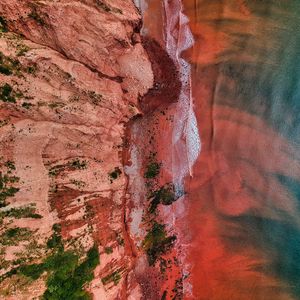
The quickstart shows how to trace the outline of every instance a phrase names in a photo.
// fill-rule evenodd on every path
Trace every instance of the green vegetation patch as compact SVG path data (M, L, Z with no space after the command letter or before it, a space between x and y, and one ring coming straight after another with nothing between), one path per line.
M165 290L162 295L161 300L166 300L167 298L167 294L168 294L166 290Z
M7 160L9 161L4 162L6 163L4 164L7 169L12 170L16 170L16 169L15 165L13 161Z
M25 206L17 208L12 208L8 210L2 211L0 213L0 219L6 217L14 218L18 219L23 218L29 218L40 219L43 217L39 214L38 214L35 212L36 210L35 206L31 205L29 206Z
M91 100L94 105L99 105L99 103L103 100L103 96L93 91L88 91L88 96Z
M170 205L181 197L184 193L185 192L183 192L178 195L176 195L175 190L175 188L173 184L170 183L151 193L149 198L151 199L151 202L149 210L150 213L154 213L156 210L159 204L168 205Z
M52 177L58 176L59 174L69 168L69 169L74 170L81 170L86 169L88 165L86 160L81 160L77 158L78 159L74 159L65 164L57 165L50 168L48 174Z
M102 9L106 12L111 12L111 7L104 3L100 0L96 0L96 3L98 7Z
M15 59L9 58L11 57L5 56L1 51L0 54L0 73L8 76L13 74L14 73L19 74L19 73L21 69L21 65L19 61Z
M27 228L26 228L15 227L7 229L4 233L2 233L0 240L0 244L5 245L16 245L21 241L28 240L32 235L32 231Z
M165 225L161 224L160 224L155 221L153 224L151 229L146 236L143 242L143 247L147 253L149 265L153 266L160 257L161 255L165 254L171 249L173 245L176 240L176 235L168 236L167 237L167 233L165 229Z
M24 69L25 72L29 74L35 75L38 69L37 64L35 63L33 64L32 64L28 66Z
M22 260L15 261L15 264L21 264L0 277L0 281L1 281L14 275L23 275L31 281L39 279L43 275L46 279L46 291L39 299L55 300L57 299L72 300L78 300L91 299L90 295L84 290L87 283L89 283L94 277L94 270L100 262L98 247L95 245L89 249L85 257L82 259L76 251L69 249L65 251L63 241L61 238L61 228L60 224L54 224L52 228L54 233L48 241L51 241L51 250L47 252L50 254L39 263L29 264ZM23 239L28 236L28 230L25 228L14 227L9 229L4 233L5 239Z
M118 179L119 177L122 173L121 169L118 167L117 167L113 170L115 171L110 172L109 175L111 182L114 180Z
M13 73L10 68L6 65L0 64L0 73L6 75L11 75Z
M105 247L104 251L105 251L106 254L112 254L113 252L113 251L112 247Z
M90 299L89 294L83 289L85 284L91 281L94 277L93 272L95 268L100 262L97 248L95 246L88 251L86 259L81 263L79 263L79 259L77 255L71 251L59 252L45 261L44 265L46 270L50 270L50 275L47 280L47 289L43 296L43 299L64 299L68 300L83 299Z
M48 107L52 109L62 108L66 105L62 102L53 102L51 103L50 104L49 102Z
M44 264L32 264L30 265L25 265L20 267L19 269L20 273L34 280L37 280L42 274L45 270L44 268Z
M8 32L7 22L5 18L2 16L0 16L0 32Z
M23 56L31 49L29 47L23 44L20 44L17 46L18 50L16 54L18 57Z
M80 170L88 168L87 167L87 162L85 160L75 159L69 163L69 166L72 168Z
M158 176L160 172L161 164L157 162L151 162L147 165L146 170L144 174L144 177L148 179L152 179Z
M69 181L79 189L81 189L85 187L86 185L86 183L84 182L85 181L72 179Z
M39 25L44 26L46 24L44 19L42 17L40 13L38 12L37 7L32 5L32 7L31 11L28 15L28 17L36 21Z
M29 110L32 106L35 106L31 103L27 102L23 102L22 105L22 107Z
M113 285L117 285L121 279L121 277L120 270L117 270L103 278L101 280L104 285L106 285L113 282L115 284Z
M16 98L20 96L21 95L17 93L13 90L12 86L7 83L0 87L0 100L4 101L2 102L7 102L16 103Z
M111 7L104 3L100 0L96 0L96 3L98 7L102 9L106 12L111 12L116 13L123 14L122 10L117 8Z
M74 251L69 250L65 251L61 248L43 261L42 263L22 266L19 269L20 273L34 280L38 279L46 271L48 275L46 283L47 289L41 299L51 300L56 299L72 300L81 299L91 299L89 294L84 289L85 284L89 282L94 278L93 271L100 262L97 246L93 246L87 253L86 259L80 262L79 257Z
M0 120L0 128L5 126L9 124L9 119L2 119L4 120Z
M180 277L182 278L177 279L175 283L175 287L172 290L172 291L175 295L173 299L182 299L183 297L183 281L184 277Z
M0 190L0 207L4 207L8 205L7 204L6 200L7 198L15 196L15 195L19 190L19 188L11 187L5 187L1 189Z
M121 238L123 237L118 234L116 238L117 242L119 246L124 246L125 245L125 241L124 238Z
M12 176L10 174L13 169L13 165L8 165L10 166L6 166L8 170L7 173L2 173L0 170L0 208L3 207L5 207L7 204L6 200L10 197L13 197L19 190L19 188L14 187L13 184L18 182L20 177Z
M57 248L58 249L63 249L63 243L61 235L61 226L58 224L54 224L52 228L53 229L53 233L49 239L48 239L47 243L47 247L51 249Z

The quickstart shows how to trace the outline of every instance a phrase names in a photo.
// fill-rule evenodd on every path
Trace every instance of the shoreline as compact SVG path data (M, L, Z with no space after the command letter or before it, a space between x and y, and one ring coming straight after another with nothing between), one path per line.
M144 46L151 62L154 74L154 86L139 102L143 115L130 123L127 138L130 142L130 147L127 154L127 163L125 170L128 182L128 192L131 196L126 208L127 212L126 222L129 236L132 240L138 255L135 261L135 272L140 286L147 285L146 289L142 290L141 294L147 293L147 299L157 299L163 295L164 299L171 299L175 295L183 298L183 291L188 294L192 293L191 284L187 281L189 265L183 262L186 258L182 247L186 230L185 221L186 208L188 204L186 196L180 194L184 189L184 179L191 174L192 165L200 150L200 145L194 145L195 152L191 153L189 148L197 136L197 128L192 127L196 124L191 124L195 117L192 110L191 81L188 64L179 57L180 53L192 45L181 38L188 32L188 20L184 18L181 11L182 7L179 0L177 10L173 11L176 17L164 24L166 30L172 30L169 26L177 19L182 22L182 30L174 40L176 47L172 50L167 48L170 41L166 41L166 47L162 47L162 40L170 38L167 33L159 37L160 32L154 32L157 28L152 29L150 33L145 22L142 30L148 34L142 37ZM147 267L147 262L142 247L142 242L149 229L149 223L145 222L145 217L150 223L154 220L165 224L168 234L175 234L177 238L173 248L162 256L164 260L171 262L164 274L160 272L158 267ZM160 173L155 180L156 187L160 187L171 182L175 188L175 195L180 196L171 206L160 206L154 219L147 212L148 203L147 194L147 181L144 177L148 159L151 153L155 153L155 159L162 164ZM141 267L144 273L148 273L148 277L141 276ZM153 3L152 9L158 9ZM160 13L167 15L167 10ZM145 21L148 18L144 11ZM152 39L151 33L156 39ZM146 12L151 15L151 11Z

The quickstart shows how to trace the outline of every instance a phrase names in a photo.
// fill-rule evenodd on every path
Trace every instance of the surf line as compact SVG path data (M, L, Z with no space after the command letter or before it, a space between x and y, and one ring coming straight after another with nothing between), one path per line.
M177 0L173 1L163 0L165 15L165 34L166 50L177 66L179 73L182 86L174 117L174 126L172 140L172 158L173 162L172 166L173 180L174 184L182 191L183 179L187 175L193 176L193 166L201 151L201 142L195 114L193 109L194 105L192 91L191 65L181 57L182 52L192 47L194 43L194 39L191 31L189 27L189 19L183 12L183 5L181 0ZM184 153L186 159L182 159L182 153Z

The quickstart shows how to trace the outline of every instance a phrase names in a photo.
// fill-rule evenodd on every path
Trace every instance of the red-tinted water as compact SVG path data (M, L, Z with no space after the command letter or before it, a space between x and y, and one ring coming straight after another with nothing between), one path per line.
M212 1L199 0L167 1L150 1L144 13L144 31L146 35L155 38L170 55L181 74L181 89L176 104L169 105L167 115L146 118L140 126L153 123L158 133L153 141L163 164L163 176L165 181L172 179L176 184L183 182L187 195L176 202L173 206L162 209L161 214L178 236L176 254L181 263L180 272L186 276L183 282L184 299L215 300L299 299L299 277L300 225L297 198L299 194L300 170L299 139L292 135L296 106L287 101L282 91L288 90L291 74L296 73L293 62L299 53L295 50L298 19L294 14L297 10L282 1L253 2L236 0ZM196 129L187 132L187 117L194 108L202 145L201 152L194 163ZM293 40L295 44L289 45L287 54L283 42L287 36L287 41ZM182 57L191 64L191 71L187 64L184 72ZM194 43L192 47L188 26L193 34ZM291 86L292 90L297 90L297 84ZM180 54L185 45L187 50ZM169 283L163 285L163 289L168 287ZM168 117L175 121L170 123Z

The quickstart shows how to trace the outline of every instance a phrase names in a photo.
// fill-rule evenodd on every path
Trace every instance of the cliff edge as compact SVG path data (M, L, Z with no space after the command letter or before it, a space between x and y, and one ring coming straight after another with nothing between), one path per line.
M151 64L141 43L139 34L141 17L131 0L76 1L60 0L31 1L27 0L2 0L0 4L0 205L1 236L0 241L0 287L2 299L35 299L41 295L47 299L87 299L91 294L94 299L127 299L129 292L127 278L131 268L133 255L124 222L126 180L122 164L122 154L128 143L124 137L126 123L140 111L137 107L138 98L144 95L153 84Z

